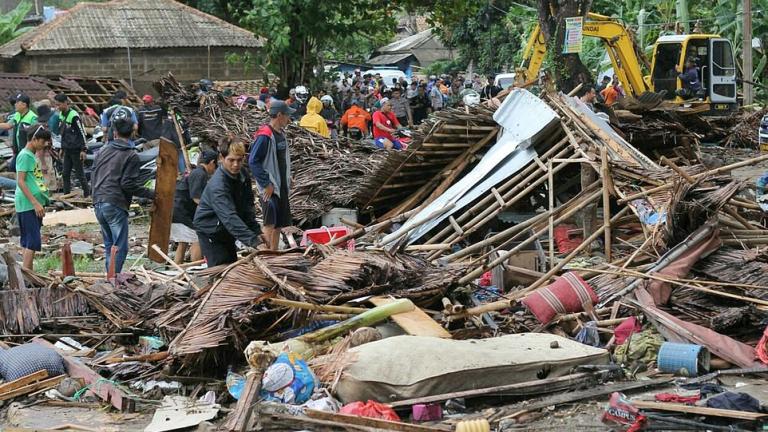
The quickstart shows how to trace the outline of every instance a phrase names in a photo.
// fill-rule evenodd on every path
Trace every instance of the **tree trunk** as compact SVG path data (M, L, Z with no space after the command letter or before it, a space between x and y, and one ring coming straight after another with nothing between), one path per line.
M593 82L591 73L582 62L578 54L562 54L564 46L565 32L565 18L572 17L586 17L592 2L591 0L538 0L538 7L539 23L543 34L547 42L547 51L552 61L554 78L560 90L567 93L577 86L582 83L588 84Z

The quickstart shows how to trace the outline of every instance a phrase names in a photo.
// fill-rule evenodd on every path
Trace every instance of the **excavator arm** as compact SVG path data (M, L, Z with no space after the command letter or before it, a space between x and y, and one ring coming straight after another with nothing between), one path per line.
M608 17L597 14L589 13L583 24L583 35L589 37L596 37L602 41L612 63L615 72L628 95L637 97L650 91L648 84L644 81L640 57L636 51L632 36L622 24ZM536 79L546 54L546 42L539 26L536 25L528 40L523 52L523 65L515 71L519 75L518 83L526 83Z

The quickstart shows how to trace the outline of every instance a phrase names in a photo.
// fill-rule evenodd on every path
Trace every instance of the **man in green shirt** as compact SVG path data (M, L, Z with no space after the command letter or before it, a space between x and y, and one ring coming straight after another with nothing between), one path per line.
M29 96L22 94L16 96L15 112L8 121L4 123L0 123L0 129L8 130L13 128L12 135L12 148L14 156L9 165L11 170L15 170L15 164L17 156L27 143L27 137L25 133L25 129L37 123L37 116L30 108L31 102Z
M42 220L45 214L44 206L48 204L48 193L40 166L35 156L36 152L44 149L51 141L51 133L42 125L37 125L27 129L24 137L26 144L16 157L17 180L17 187L15 193L15 208L18 219L20 231L20 241L23 252L23 267L32 270L35 252L41 250L41 232Z

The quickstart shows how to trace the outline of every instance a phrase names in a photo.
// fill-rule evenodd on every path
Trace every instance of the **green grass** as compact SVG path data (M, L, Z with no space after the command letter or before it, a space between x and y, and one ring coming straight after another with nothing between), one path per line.
M61 270L61 259L59 255L54 253L44 255L36 255L34 262L34 269L36 273L45 274L52 270ZM104 265L103 261L96 261L88 257L80 256L74 257L74 266L76 272L104 272Z

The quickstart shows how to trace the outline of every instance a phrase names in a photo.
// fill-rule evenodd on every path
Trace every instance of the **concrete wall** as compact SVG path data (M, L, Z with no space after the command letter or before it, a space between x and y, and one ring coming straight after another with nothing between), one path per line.
M131 69L133 74L134 86L138 92L147 92L151 87L151 83L170 72L180 81L185 82L196 81L203 78L209 78L213 80L240 80L261 78L252 70L245 74L241 65L231 65L224 60L229 53L243 53L247 49L239 48L213 47L210 50L210 59L206 48L131 49ZM127 81L129 77L128 57L126 48L82 53L56 53L29 55L23 54L10 61L5 62L4 68L6 72L14 72L34 75L55 74L121 78Z

